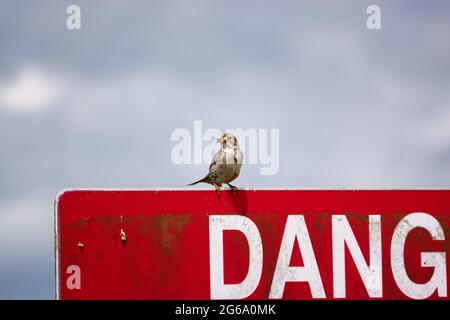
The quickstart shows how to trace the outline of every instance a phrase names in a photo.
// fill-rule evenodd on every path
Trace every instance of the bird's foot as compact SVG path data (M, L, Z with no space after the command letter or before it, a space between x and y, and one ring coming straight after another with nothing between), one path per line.
M237 187L228 183L227 184L230 188L234 195L234 193L239 189Z
M219 186L215 184L214 183L214 187L216 191L218 197L219 196L220 198L220 190L221 192L220 186Z

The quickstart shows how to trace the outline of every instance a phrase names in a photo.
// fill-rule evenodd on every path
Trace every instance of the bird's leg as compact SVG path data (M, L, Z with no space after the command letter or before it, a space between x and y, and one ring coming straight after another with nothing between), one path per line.
M232 185L229 183L226 184L229 186L233 193L237 190L239 189L235 186L233 185Z
M220 196L220 192L221 190L219 185L215 184L213 184L214 187L218 196Z

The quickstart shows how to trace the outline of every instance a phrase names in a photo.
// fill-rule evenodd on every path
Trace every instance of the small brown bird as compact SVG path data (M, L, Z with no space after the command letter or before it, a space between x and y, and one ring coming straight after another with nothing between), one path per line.
M217 140L221 145L221 149L215 154L210 165L208 174L203 178L188 185L194 185L201 182L212 184L220 196L220 189L223 183L227 184L234 192L238 188L229 183L234 180L239 176L241 167L243 162L243 154L240 149L237 139L233 134L225 133Z

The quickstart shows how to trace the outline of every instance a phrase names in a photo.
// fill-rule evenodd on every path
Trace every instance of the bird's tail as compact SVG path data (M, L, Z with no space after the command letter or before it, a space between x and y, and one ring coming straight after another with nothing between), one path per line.
M199 180L189 184L186 186L189 186L204 182L207 183L208 183L209 179L209 177L207 176Z

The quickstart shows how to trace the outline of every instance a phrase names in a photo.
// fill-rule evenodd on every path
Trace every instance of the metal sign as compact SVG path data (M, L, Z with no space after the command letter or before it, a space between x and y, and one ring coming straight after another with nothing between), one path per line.
M57 295L59 299L332 299L448 299L450 231L450 190L241 190L234 192L222 192L219 197L214 191L192 190L65 190L58 195L56 203L56 245Z

